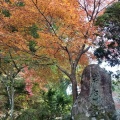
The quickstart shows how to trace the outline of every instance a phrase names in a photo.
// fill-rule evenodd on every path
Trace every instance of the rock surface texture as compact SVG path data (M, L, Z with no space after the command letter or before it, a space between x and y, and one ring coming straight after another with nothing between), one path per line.
M111 78L109 74L103 69L98 66L100 65L93 64L88 66L84 69L82 76L81 83L81 91L78 97L73 106L72 111L72 120L117 120L116 118L115 111L115 107L114 102L112 97L111 82Z

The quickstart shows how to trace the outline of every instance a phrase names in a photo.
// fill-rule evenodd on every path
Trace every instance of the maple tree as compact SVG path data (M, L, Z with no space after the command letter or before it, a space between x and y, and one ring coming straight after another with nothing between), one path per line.
M114 0L109 1L99 0L70 0L72 1L66 0L43 0L45 1L39 0L30 0L12 1L8 2L0 2L2 3L1 7L2 11L1 18L2 18L1 25L0 41L2 45L4 45L8 47L12 47L19 54L21 54L20 50L27 53L32 55L32 60L34 60L36 64L56 65L57 68L68 76L72 83L73 103L76 99L78 94L77 91L77 79L76 77L78 64L87 65L89 58L91 55L87 52L95 39L95 34L97 31L93 24L95 20L98 15L103 9Z
M72 83L73 101L73 103L76 99L78 94L77 92L77 88L76 71L79 62L80 60L82 65L83 64L88 64L88 55L84 53L86 53L90 47L95 38L94 38L95 31L96 33L95 28L93 25L94 22L99 13L100 12L108 5L114 1L104 1L106 2L99 0L88 1L86 0L72 1L71 2L66 0L59 4L58 0L50 2L48 6L44 8L41 9L41 5L42 6L48 5L44 2L44 3L40 1L32 1L37 10L47 23L47 27L48 27L53 37L53 35L56 37L48 38L51 40L49 45L47 38L46 40L47 40L48 47L46 46L49 51L50 55L54 55L55 56L53 57L57 59L57 63L56 66L64 73L69 77ZM67 64L69 64L69 66L65 67L63 61ZM52 9L51 10L52 5L57 6ZM53 49L48 49L49 46L52 46ZM59 13L57 10L59 10L60 9ZM66 6L65 8L64 10L64 6Z

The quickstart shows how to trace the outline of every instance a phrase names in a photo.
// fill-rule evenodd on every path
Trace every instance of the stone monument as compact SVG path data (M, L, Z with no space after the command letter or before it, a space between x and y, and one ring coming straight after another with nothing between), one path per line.
M111 78L109 74L103 69L98 66L100 65L94 64L90 65L88 65L84 70L82 75L81 84L81 91L78 97L73 105L72 110L72 120L116 120L115 109L115 107L114 102L112 97L111 82Z

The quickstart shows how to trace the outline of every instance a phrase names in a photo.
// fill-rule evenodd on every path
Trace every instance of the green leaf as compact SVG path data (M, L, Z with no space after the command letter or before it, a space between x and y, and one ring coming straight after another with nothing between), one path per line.
M10 10L4 9L2 9L2 13L4 16L5 17L10 17L11 15L12 14L8 11Z
M54 74L56 74L57 69L56 65L53 65L49 67L51 68L51 69Z
M4 57L3 59L4 63L10 63L11 61L9 57Z
M58 30L59 27L54 23L53 22L52 26L55 31Z
M21 7L25 6L25 3L21 1L17 1L19 2L16 2L16 6Z
M33 25L29 28L30 31L30 35L34 37L32 38L39 38L39 34L37 33L38 29L38 28L35 24Z
M29 50L32 52L36 52L36 47L37 43L33 40L29 41L28 47L29 45Z

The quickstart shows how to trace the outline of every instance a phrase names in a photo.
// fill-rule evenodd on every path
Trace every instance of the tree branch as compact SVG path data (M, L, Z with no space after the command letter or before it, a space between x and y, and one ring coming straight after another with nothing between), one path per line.
M94 16L96 8L97 8L96 5L96 0L94 0L93 5L93 9L91 17L89 21L90 21L94 20Z
M9 53L12 61L14 65L18 72L19 69L13 58L13 57L9 49Z
M115 2L117 0L113 0L105 5L104 7L100 9L100 5L101 7L104 3L103 4L101 0L98 1L96 0L93 1L93 10L91 12L93 13L89 14L88 7L89 7L86 1L87 0L82 1L84 2L82 6L82 4L80 0L78 2L83 10L86 12L87 17L89 21L89 22L93 20L93 22L94 22L97 16L100 12L111 4ZM98 3L98 4L95 3L99 2Z
M83 49L83 53L87 52L89 50L90 46L88 47L84 50Z
M70 64L72 64L72 56L70 52L67 47L67 45L64 50L67 52L69 59Z
M84 44L81 49L80 49L77 57L76 57L74 66L77 67L77 65L82 55L83 54L89 50L90 46L85 49L85 44Z
M16 71L18 72L15 72L12 76L12 78L15 78L18 74L25 66L21 67Z
M57 65L56 65L60 71L62 71L64 73L70 78L70 74L64 69Z
M42 11L41 13L41 11L38 7L36 3L35 4L34 0L32 0L33 3L38 11L43 17L45 20L49 25L56 37L57 36L58 37L52 25L46 17Z
M84 48L85 48L85 44L84 43L81 49L80 49L78 54L75 60L75 65L76 67L79 61L81 56L82 56Z

